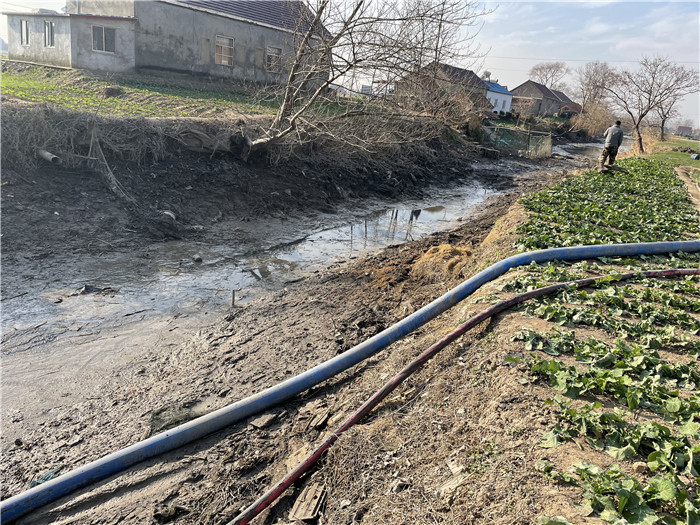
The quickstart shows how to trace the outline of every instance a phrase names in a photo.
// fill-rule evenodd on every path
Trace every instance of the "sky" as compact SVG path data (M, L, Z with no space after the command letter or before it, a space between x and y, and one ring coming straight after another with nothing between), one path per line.
M481 28L475 40L485 55L478 64L460 64L480 73L487 69L500 84L513 88L525 82L530 68L540 62L564 61L572 70L590 61L603 61L616 68L634 69L643 56L663 56L692 69L700 69L700 2L694 0L656 1L603 0L591 1L574 0L566 1L549 0L508 2L492 0L481 0L481 7L493 11L481 19ZM0 8L3 12L28 10L41 7L58 10L66 4L63 0L0 0ZM700 127L700 93L686 96L679 108L684 118L692 119L696 127ZM4 19L0 35L6 39ZM572 84L573 75L565 80ZM575 99L572 89L569 96Z
M635 69L642 56L662 56L691 69L700 70L700 4L697 0L683 1L545 1L497 2L488 0L482 4L493 12L484 17L483 24L476 40L487 53L478 72L490 70L492 80L498 80L500 84L514 88L526 81L530 67L542 62L564 61L572 70L596 59L616 68ZM679 108L684 118L692 119L696 127L700 126L700 93L686 96ZM573 75L566 79L572 84ZM569 96L575 99L573 89Z

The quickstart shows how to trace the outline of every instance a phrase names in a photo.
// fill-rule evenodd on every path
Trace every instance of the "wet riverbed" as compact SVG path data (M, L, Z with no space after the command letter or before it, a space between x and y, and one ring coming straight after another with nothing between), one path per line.
M396 203L379 201L354 203L331 214L223 222L210 226L206 243L181 240L154 243L136 250L112 249L98 255L59 254L25 260L23 269L6 272L3 308L3 394L8 410L19 410L23 419L40 420L53 405L59 392L63 403L77 402L96 393L105 377L115 374L127 364L180 345L231 310L232 299L238 308L264 292L282 288L312 272L390 245L406 242L457 226L457 220L470 215L478 204L499 191L475 179L452 188L433 188L425 199ZM493 175L510 178L515 174L492 164Z
M403 243L451 227L484 199L497 192L475 181L450 190L435 190L430 198L401 204L373 203L372 210L354 208L331 215L318 216L313 219L267 219L259 224L231 223L218 225L220 240L230 230L230 241L223 243L197 243L184 240L155 243L142 253L114 252L97 257L84 257L79 275L57 275L38 293L30 293L7 302L3 314L6 331L20 330L60 320L94 328L109 323L112 316L190 313L204 309L212 313L229 307L234 297L237 303L248 301L261 290L280 287L287 282L299 279L307 272L393 244ZM13 351L27 350L20 347Z
M555 155L568 156L576 158L597 159L600 155L603 148L603 143L571 143L569 144L563 144L554 146L551 152ZM634 141L628 137L624 137L622 145L619 150L621 153L630 150Z
M59 407L101 398L102 385L117 378L140 373L143 364L171 354L175 360L185 345L198 344L200 330L205 340L208 328L257 297L276 297L264 294L270 290L282 290L316 272L389 245L395 245L455 227L460 219L467 221L484 199L512 187L516 178L547 178L549 169L529 161L510 159L473 165L475 175L449 188L427 188L424 198L399 203L379 200L347 202L334 213L220 222L206 226L206 234L175 241L157 242L132 249L110 245L105 239L89 238L106 244L103 253L74 254L53 250L14 254L3 267L2 393L5 409L28 425L43 420ZM231 306L234 293L236 306Z

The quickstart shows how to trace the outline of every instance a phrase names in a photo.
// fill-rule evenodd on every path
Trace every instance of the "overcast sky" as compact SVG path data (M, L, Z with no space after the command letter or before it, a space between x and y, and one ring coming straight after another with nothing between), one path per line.
M528 71L535 64L545 61L564 61L573 69L589 61L604 61L615 67L633 69L643 56L662 55L693 69L700 69L700 2L695 0L657 1L600 0L596 1L530 1L508 2L484 0L482 5L494 11L483 19L483 25L477 39L487 55L476 72L481 73L485 68L503 85L513 88L528 80ZM40 7L58 10L65 5L65 1L47 0L1 0L0 8L4 11L22 11ZM700 93L687 96L680 108L685 118L691 118L696 126L700 126ZM3 27L2 36L7 35Z

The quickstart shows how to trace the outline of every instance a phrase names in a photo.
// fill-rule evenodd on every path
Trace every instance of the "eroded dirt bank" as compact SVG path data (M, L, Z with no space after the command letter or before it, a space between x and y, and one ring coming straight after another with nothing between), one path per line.
M414 264L433 246L448 244L463 247L463 253L439 253L440 263L463 256L482 242L497 220L521 193L544 185L564 166L556 163L542 171L534 163L522 163L520 178L488 176L507 193L486 202L479 215L457 230L324 270L234 310L192 336L196 326L173 319L162 325L147 326L128 318L118 336L103 343L116 349L139 345L139 355L128 361L105 362L99 373L50 387L39 393L51 408L32 418L17 408L3 410L3 498L16 493L47 471L57 475L182 421L247 396L333 356L367 338L436 297L474 270L460 263L446 268ZM280 409L271 428L249 428L244 424L130 471L25 520L32 523L145 522L153 519L186 523L220 523L285 470L275 460L308 447L332 419L350 409L357 398L357 379L370 371L370 389L384 355ZM343 200L381 195L417 195L431 183L445 184L475 174L469 154L446 155L427 149L421 156L391 165L339 165L323 170L300 164L285 172L281 168L256 170L200 157L183 158L183 165L156 165L148 175L124 165L115 171L131 193L177 215L179 233L193 239L214 235L230 240L230 230L214 227L232 218L243 219L240 235L256 235L248 219L265 214L280 215L327 209ZM43 286L52 271L80 272L81 258L115 250L134 250L136 264L149 264L140 250L153 241L94 175L50 170L31 176L12 173L3 178L3 305L32 285ZM37 328L17 339L4 329L4 351L32 351L38 364L42 353L55 350L53 335ZM441 335L437 328L453 321L442 320L401 344L388 368L415 352L414 345ZM329 414L310 426L308 419L327 410ZM272 522L287 509L283 503L267 521ZM82 345L80 329L67 344ZM362 503L353 504L356 518L360 519ZM18 408L22 401L13 399L9 404ZM12 393L4 392L5 407Z

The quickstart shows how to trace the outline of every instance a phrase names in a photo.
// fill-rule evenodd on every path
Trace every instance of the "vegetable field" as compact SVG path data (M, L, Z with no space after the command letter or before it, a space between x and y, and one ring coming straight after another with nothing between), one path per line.
M70 109L89 112L100 112L117 116L167 117L202 117L215 116L226 110L247 114L274 114L275 104L264 103L244 93L205 84L177 85L167 80L124 77L111 77L103 78L93 73L59 70L38 66L33 66L23 71L3 71L1 82L3 96L33 103L44 103ZM119 96L106 97L104 91L108 87L121 89Z
M512 338L523 346L524 357L512 356L524 372L521 382L549 384L552 394L546 402L556 410L558 423L541 437L540 447L553 448L572 440L580 446L611 455L615 462L607 467L580 461L567 470L544 459L537 466L555 484L573 485L580 489L582 514L617 524L699 524L698 483L700 476L700 378L697 359L700 354L700 278L692 277L659 280L642 277L618 283L617 274L661 268L698 268L699 255L679 253L664 257L616 258L532 266L504 283L504 291L521 292L548 284L598 275L611 275L597 286L582 290L569 289L523 306L522 315L539 320L537 330L525 328ZM588 244L698 239L700 222L684 186L668 164L636 158L619 163L627 172L610 175L590 171L522 199L529 218L518 230L522 235L517 246L522 250ZM541 516L541 524L570 523L566 518Z

